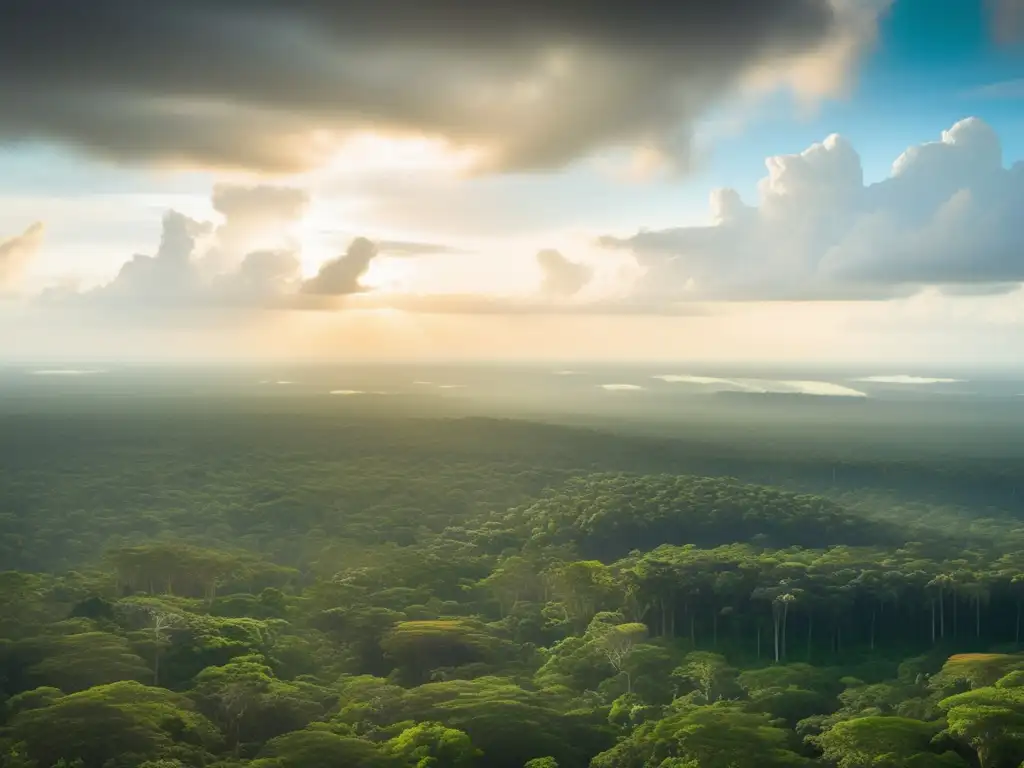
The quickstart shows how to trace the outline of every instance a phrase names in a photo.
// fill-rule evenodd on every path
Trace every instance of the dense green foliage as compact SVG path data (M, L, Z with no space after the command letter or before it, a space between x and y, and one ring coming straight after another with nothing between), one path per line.
M339 766L450 768L748 768L821 765L842 768L1017 768L1024 760L1024 535L1009 493L982 490L989 484L1012 489L1011 471L964 458L889 464L896 481L882 482L871 457L849 450L844 458L713 451L686 442L621 436L513 421L284 416L280 413L203 415L158 412L92 420L82 414L5 416L0 427L0 645L0 754L9 768L181 768L332 768ZM965 478L956 498L924 488L936 478Z

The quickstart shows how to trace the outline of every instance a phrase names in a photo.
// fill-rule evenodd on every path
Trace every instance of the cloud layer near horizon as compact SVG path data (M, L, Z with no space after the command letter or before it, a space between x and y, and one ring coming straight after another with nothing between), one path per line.
M308 209L309 199L304 191L290 187L217 185L212 194L212 206L223 218L219 225L194 219L170 209L163 218L159 246L153 255L136 254L120 268L116 276L107 283L88 291L53 289L42 294L43 303L69 305L93 309L126 309L166 310L224 308L253 309L291 309L331 307L339 298L365 290L359 281L378 253L376 246L364 238L355 238L346 252L323 263L315 276L303 280L298 245L291 233Z
M343 307L368 309L391 308L426 314L489 314L590 313L596 308L591 303L575 301L575 296L591 281L592 269L548 248L535 256L542 277L537 295L519 297L466 294L374 294L361 282L377 257L435 257L463 253L444 244L385 240L378 243L361 236L353 238L344 253L323 262L312 277L302 275L301 248L294 231L310 207L308 193L293 187L262 185L253 186L218 184L213 189L211 206L222 217L219 223L198 220L171 209L163 217L159 244L152 255L137 254L123 264L111 280L87 291L67 286L45 289L36 302L42 306L96 312L127 310L149 317L180 323L182 314L191 311L337 310ZM0 267L9 264L13 284L15 259L20 267L38 250L43 225L36 225L20 236L0 243ZM650 314L651 306L620 302L602 302L596 309L611 314Z
M369 292L362 279L381 255L401 259L419 254L421 275L461 253L457 248L438 244L354 238L345 252L324 262L314 276L303 277L298 229L311 204L306 192L291 187L217 185L211 203L221 217L220 223L202 222L172 210L165 215L160 244L152 255L134 255L107 284L86 292L58 288L44 293L44 303L96 308L195 309L283 309L390 308L426 314L602 314L707 315L711 302L880 300L912 296L928 286L949 295L982 297L1016 290L1024 280L1024 162L1005 168L998 136L982 121L969 117L942 133L941 140L909 148L895 161L890 178L865 186L858 154L846 140L836 134L798 154L769 158L757 205L747 205L733 189L716 190L711 196L711 225L642 232L630 238L601 237L603 247L630 252L637 262L619 261L626 269L601 271L600 253L578 260L551 248L538 251L531 266L523 253L522 269L539 271L535 292L477 293L440 287L428 292ZM18 272L39 246L41 224L0 244L0 285L10 292Z
M478 170L552 169L607 147L644 147L685 165L693 121L722 97L751 82L790 85L807 94L820 95L840 87L856 55L875 37L877 16L890 0L692 0L688 2L567 0L554 5L536 0L496 5L465 0L350 0L342 4L328 0L157 0L141 4L132 0L9 0L0 29L0 138L64 143L110 159L290 172L318 165L348 133L366 130L435 137L455 146L480 150Z
M605 247L630 250L647 271L640 291L653 299L734 300L834 300L885 299L911 295L925 286L940 286L946 293L975 295L1004 292L1016 288L1024 279L1024 161L1004 168L1000 139L986 122L968 117L942 133L941 140L909 148L894 162L891 175L879 183L864 185L860 156L847 140L836 134L798 154L768 158L757 205L747 205L735 189L719 189L711 194L712 225L642 232L628 238L603 237L600 241Z

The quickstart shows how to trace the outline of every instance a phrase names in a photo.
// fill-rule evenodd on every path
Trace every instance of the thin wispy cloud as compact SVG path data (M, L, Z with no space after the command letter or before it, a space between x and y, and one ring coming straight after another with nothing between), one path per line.
M652 377L670 384L690 385L700 391L711 392L734 392L754 394L787 394L830 397L848 397L859 398L868 397L866 392L832 382L816 380L777 380L754 378L727 378L682 374L665 374Z
M101 369L41 369L31 371L30 374L34 376L55 377L68 377L91 376L106 373L106 371Z
M1024 78L991 83L966 91L964 95L970 98L1002 100L1011 100L1024 99Z
M894 375L881 375L869 376L857 379L858 382L903 385L926 385L963 383L964 379L936 377L928 377L900 374Z

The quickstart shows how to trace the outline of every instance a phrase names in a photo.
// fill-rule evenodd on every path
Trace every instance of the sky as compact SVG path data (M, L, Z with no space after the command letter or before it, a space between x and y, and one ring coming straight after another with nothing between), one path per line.
M0 37L0 361L513 360L872 362L885 367L1022 363L1024 341L1024 3L1008 0L726 0L543 3L529 0L506 6L443 0L426 7L412 0L251 0L177 0L141 5L125 0L0 0L6 19Z

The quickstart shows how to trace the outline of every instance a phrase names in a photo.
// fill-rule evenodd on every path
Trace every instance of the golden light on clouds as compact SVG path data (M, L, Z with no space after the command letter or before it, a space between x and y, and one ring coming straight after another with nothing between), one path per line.
M894 0L833 0L833 10L839 20L830 37L821 44L796 56L787 55L763 62L748 72L742 80L744 88L754 92L773 91L781 85L790 88L805 109L814 108L822 97L848 93L856 66L866 51L874 47L877 42L879 17L887 12Z
M339 173L358 176L372 174L394 172L429 172L458 175L467 171L480 159L477 151L463 148L456 149L444 141L423 136L360 132L343 139L320 171L329 174Z

